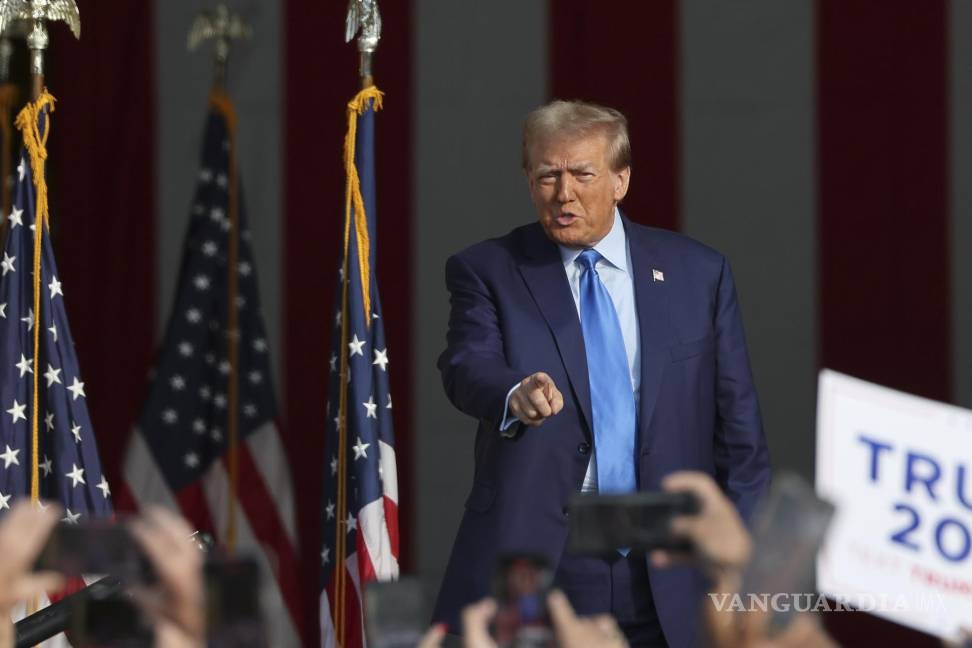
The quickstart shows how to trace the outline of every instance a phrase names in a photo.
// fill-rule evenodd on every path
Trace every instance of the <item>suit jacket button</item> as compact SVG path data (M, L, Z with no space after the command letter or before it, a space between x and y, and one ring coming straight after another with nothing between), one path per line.
M577 451L582 455L587 455L590 451L590 444L586 442L580 442L577 447Z

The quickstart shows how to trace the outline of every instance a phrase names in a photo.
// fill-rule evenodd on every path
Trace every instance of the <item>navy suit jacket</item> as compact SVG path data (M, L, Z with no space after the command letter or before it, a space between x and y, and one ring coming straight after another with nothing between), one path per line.
M570 495L579 491L591 456L591 402L583 334L559 251L537 222L473 246L448 259L445 278L452 300L446 348L438 362L448 397L457 408L480 421L475 443L475 469L473 483L433 616L458 631L461 608L489 594L495 558L505 552L542 553L556 566L564 550L567 533L566 505ZM663 476L680 469L711 473L747 520L769 483L769 460L731 270L723 255L680 234L641 226L625 218L640 332L641 374L637 448L639 490L657 490ZM662 626L670 646L688 646L693 640L698 610L704 599L705 584L699 573L687 568L650 571L651 588ZM538 370L550 375L564 396L564 409L538 427L524 427L511 439L498 431L510 387Z

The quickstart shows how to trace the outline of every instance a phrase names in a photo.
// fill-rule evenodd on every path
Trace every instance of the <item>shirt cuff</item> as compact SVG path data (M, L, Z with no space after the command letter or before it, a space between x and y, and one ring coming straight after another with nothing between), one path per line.
M510 417L509 406L509 402L513 392L514 392L521 383L517 382L511 388L508 392L505 401L503 417L499 427L500 432L502 436L507 437L515 436L516 430L509 430L514 423L518 422L518 418L514 416Z

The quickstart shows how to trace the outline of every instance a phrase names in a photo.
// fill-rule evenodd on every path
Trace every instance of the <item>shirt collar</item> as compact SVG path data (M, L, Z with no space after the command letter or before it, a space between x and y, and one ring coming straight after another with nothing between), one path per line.
M607 235L593 247L609 264L629 274L627 255L627 247L626 234L619 210L615 206L614 213L614 221L611 229ZM583 250L558 245L563 263L568 267L573 264Z

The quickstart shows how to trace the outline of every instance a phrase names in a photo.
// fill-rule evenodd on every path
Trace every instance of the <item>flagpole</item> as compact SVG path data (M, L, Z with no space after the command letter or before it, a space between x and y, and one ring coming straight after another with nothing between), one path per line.
M336 554L334 576L334 610L333 619L337 645L344 646L347 633L347 535L348 531L347 454L348 375L349 353L348 341L349 313L349 283L350 279L349 254L352 223L352 209L360 209L360 189L356 185L357 173L354 167L354 156L358 109L352 101L348 108L348 128L345 144L346 186L343 269L341 287L340 362L339 383L337 504L338 514L336 528ZM360 30L358 39L360 85L363 90L373 86L372 62L381 34L381 18L376 0L350 0L345 25L345 41L349 43Z
M251 37L251 29L238 14L231 13L225 4L220 4L211 12L201 12L194 21L187 39L190 52L205 40L214 40L215 68L210 104L224 117L228 134L228 154L227 214L229 225L227 233L227 359L229 366L227 381L227 412L229 496L227 500L226 525L224 532L225 546L228 552L235 553L238 537L237 507L239 486L239 343L240 339L239 316L239 242L241 234L239 230L239 178L236 141L237 120L235 110L225 88L228 62L232 41Z
M41 259L44 230L48 226L49 212L46 178L46 144L50 129L46 122L42 133L40 124L42 115L48 118L54 107L54 98L44 89L44 54L49 44L46 20L65 20L76 37L80 38L80 16L74 0L68 0L63 6L52 7L43 0L31 0L30 5L13 6L7 2L0 3L0 32L15 19L31 20L32 28L26 40L30 51L30 70L32 78L31 102L17 115L16 126L20 129L31 166L32 176L36 194L32 268L33 298L33 377L31 407L30 498L33 503L40 504L39 467L39 420L40 329L43 321L41 306ZM32 613L38 607L36 598L28 602L28 613Z

